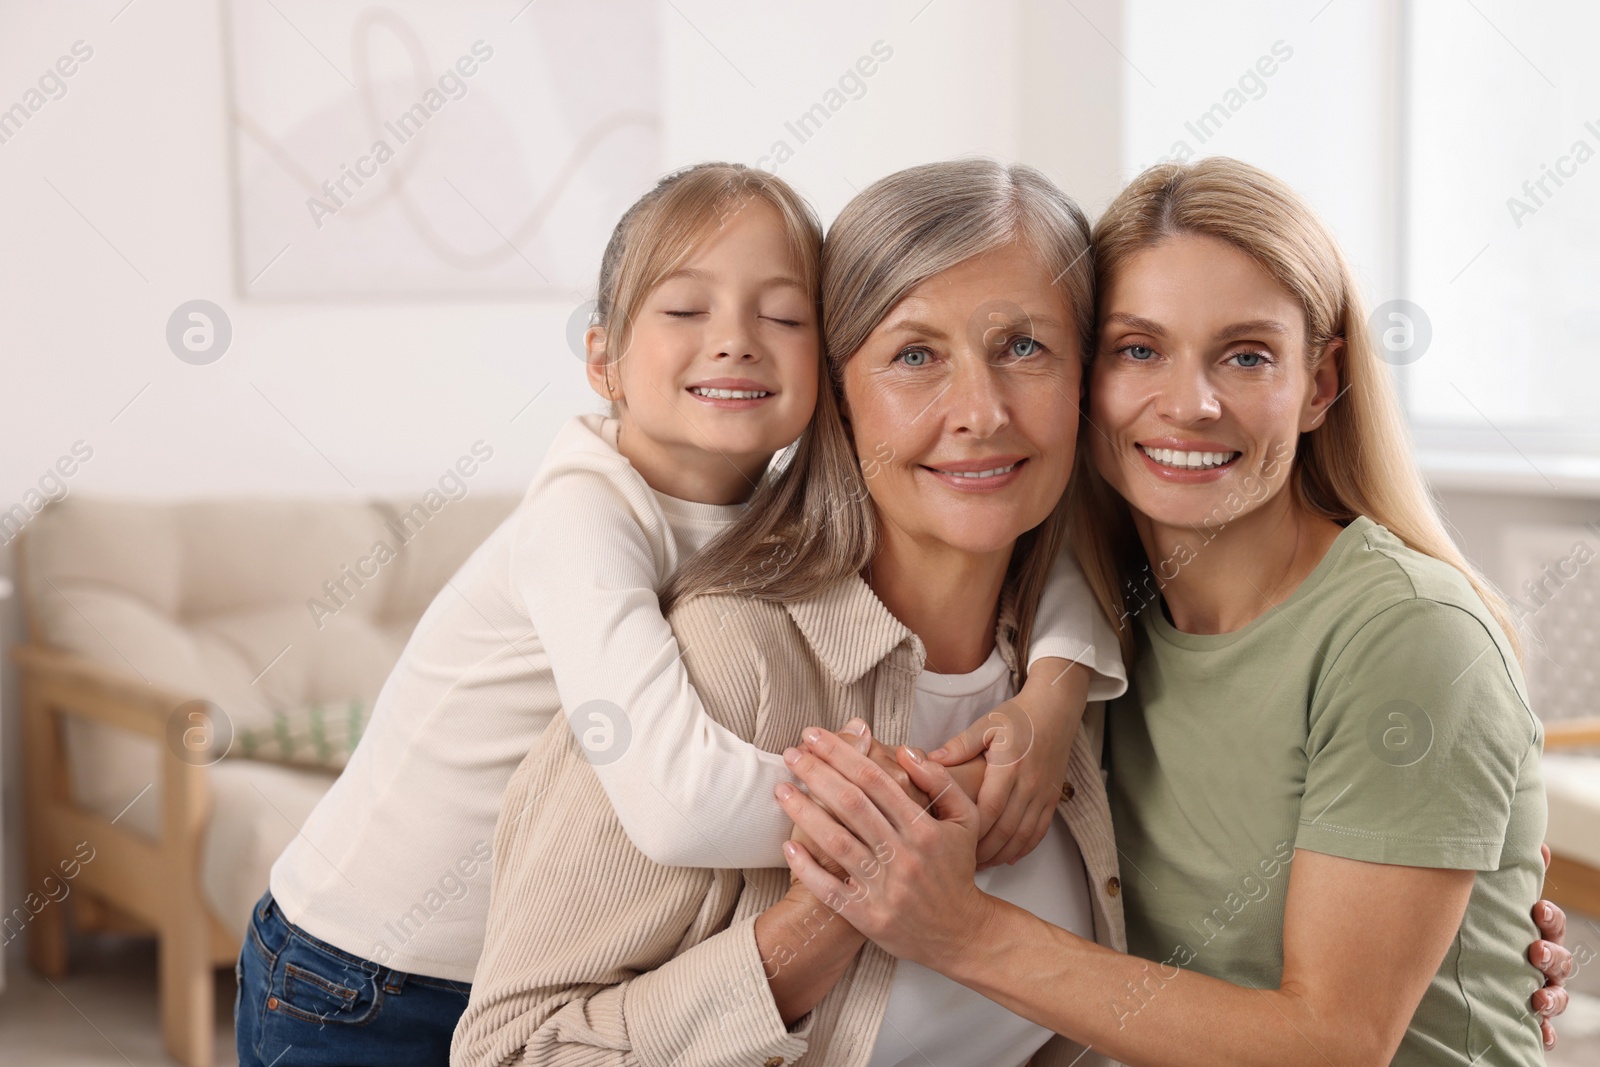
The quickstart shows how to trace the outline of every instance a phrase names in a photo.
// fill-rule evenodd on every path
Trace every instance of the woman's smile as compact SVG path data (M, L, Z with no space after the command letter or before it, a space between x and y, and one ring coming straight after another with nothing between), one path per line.
M962 493L988 493L997 492L1015 483L1020 478L1027 459L1024 455L988 457L964 461L948 461L920 465L921 469L949 488Z
M1143 458L1147 467L1155 476L1180 484L1215 481L1225 476L1243 455L1244 452L1210 442L1163 439L1136 442L1134 448Z

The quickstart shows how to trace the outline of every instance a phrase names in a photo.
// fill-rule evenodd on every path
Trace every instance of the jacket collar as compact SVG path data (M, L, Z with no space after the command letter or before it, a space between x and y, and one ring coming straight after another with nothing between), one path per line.
M821 663L839 684L851 685L905 643L911 652L910 672L921 672L926 654L921 640L893 615L862 578L853 576L839 581L814 597L786 603L785 608ZM1001 654L1013 674L1017 674L1015 597L1004 592L1001 602L997 628L997 641Z
M892 614L860 576L852 576L835 583L813 598L786 603L786 609L820 661L836 681L844 685L853 684L903 644L910 643L914 670L919 672L925 655L921 641Z

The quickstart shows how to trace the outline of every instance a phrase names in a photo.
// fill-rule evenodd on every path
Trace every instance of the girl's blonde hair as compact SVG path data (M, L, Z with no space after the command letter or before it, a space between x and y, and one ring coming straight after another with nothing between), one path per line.
M612 363L626 355L637 310L655 286L690 259L698 247L733 215L751 203L767 203L779 213L794 260L808 293L818 293L822 229L811 207L782 178L742 164L709 161L668 174L627 209L615 227L603 254L592 324L606 328L605 360Z
M1078 206L1038 170L979 158L913 166L874 183L848 204L831 227L824 246L822 296L827 375L812 422L774 476L762 485L736 524L678 570L663 597L663 608L698 593L724 592L780 602L808 598L868 566L876 546L877 520L865 482L881 455L859 455L842 413L844 368L893 307L921 283L980 254L1020 240L1039 256L1076 320L1080 359L1093 335L1093 284L1088 223ZM1018 539L1006 580L1007 591L1016 596L1017 648L1026 648L1038 599L1065 534L1065 499L1044 522Z
M1462 554L1445 529L1412 456L1411 442L1392 382L1369 337L1361 291L1331 232L1287 185L1256 167L1223 156L1184 164L1160 164L1145 171L1118 195L1094 228L1097 291L1102 294L1134 255L1171 237L1193 233L1223 240L1251 257L1303 307L1309 364L1315 368L1331 341L1343 341L1337 396L1321 426L1300 436L1288 488L1308 511L1344 523L1363 515L1386 527L1409 547L1460 570L1522 656L1517 629L1503 599ZM1087 579L1109 617L1117 621L1124 657L1131 664L1134 646L1132 619L1139 611L1129 595L1149 565L1126 502L1102 479L1090 455L1085 419L1073 481L1070 537Z

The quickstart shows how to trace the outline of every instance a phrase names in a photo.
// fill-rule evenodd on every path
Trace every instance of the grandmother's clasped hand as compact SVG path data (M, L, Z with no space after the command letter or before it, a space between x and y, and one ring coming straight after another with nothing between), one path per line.
M809 841L804 847L792 841L784 847L791 871L812 893L887 951L899 957L924 962L949 953L983 926L994 902L974 884L979 818L976 806L942 766L927 760L920 751L902 746L894 751L897 767L904 771L912 785L932 798L930 808L913 801L885 768L861 753L851 739L814 726L803 731L803 745L784 751L786 763L808 792L779 785L778 800ZM820 860L832 859L847 877L828 872Z

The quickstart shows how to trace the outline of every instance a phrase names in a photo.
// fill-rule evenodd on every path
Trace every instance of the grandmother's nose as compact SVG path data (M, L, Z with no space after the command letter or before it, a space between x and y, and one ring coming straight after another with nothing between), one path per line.
M949 395L945 399L947 418L957 432L968 432L979 437L990 437L1009 422L1008 402L997 369L987 360L964 361L951 382Z

